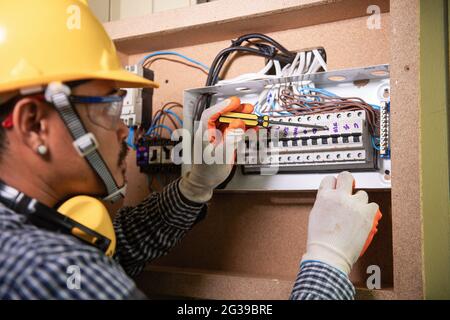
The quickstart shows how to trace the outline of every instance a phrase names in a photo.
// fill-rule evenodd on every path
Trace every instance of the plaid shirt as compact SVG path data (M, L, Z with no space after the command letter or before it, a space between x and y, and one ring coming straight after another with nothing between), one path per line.
M205 212L206 206L188 201L180 194L177 180L169 185L160 193L153 193L136 207L125 207L119 211L114 221L117 243L114 259L109 258L97 249L83 243L74 237L41 229L28 223L25 216L14 212L0 204L0 299L139 299L145 297L137 288L130 276L138 275L148 262L164 255L180 241ZM290 299L351 299L354 294L354 289L347 277L335 269L318 262L307 262L302 265Z

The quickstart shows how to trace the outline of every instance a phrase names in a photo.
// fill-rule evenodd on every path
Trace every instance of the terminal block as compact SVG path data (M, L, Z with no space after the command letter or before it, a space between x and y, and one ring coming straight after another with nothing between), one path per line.
M136 152L137 165L139 166L141 172L150 173L162 173L166 172L177 173L181 173L181 166L173 163L172 152L173 148L177 142L168 139L158 138L144 138L139 141L137 145Z
M360 170L373 170L377 168L376 154L371 145L371 137L368 130L365 111L361 110L344 112L291 117L282 117L276 118L281 122L293 122L326 126L328 130L304 128L291 126L273 125L271 129L277 131L278 139L266 141L267 145L267 153L262 153L246 148L246 163L243 167L243 173L259 173L261 168L278 167L279 172L309 172L332 171L345 169ZM258 144L257 148L261 149Z
M382 102L380 109L380 149L379 153L381 158L390 159L390 102Z

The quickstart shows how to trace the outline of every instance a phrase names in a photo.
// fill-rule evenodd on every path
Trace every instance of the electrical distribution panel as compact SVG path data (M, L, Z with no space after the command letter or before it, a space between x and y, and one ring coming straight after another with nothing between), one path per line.
M175 142L169 139L159 138L153 138L151 139L142 139L138 144L136 148L136 152L137 164L140 168L141 172L150 173L181 173L181 166L174 164L172 157L172 151L177 142Z
M152 109L152 104L153 88L124 88L127 92L127 93L124 99L124 103L122 111L121 118L128 127L137 126L141 126L148 127L151 121ZM150 80L154 80L154 72L139 65L130 65L125 67L127 71L131 72Z
M374 149L371 144L371 139L367 128L365 111L349 111L345 112L312 115L275 118L281 122L294 122L319 125L328 127L328 130L309 129L290 126L274 125L271 129L278 131L278 140L274 141L267 140L267 154L261 160L257 150L249 150L246 156L246 163L243 167L243 173L260 173L262 168L276 167L281 172L310 172L340 170L361 169L374 170L377 165Z
M122 110L121 118L125 123L129 127L136 125L142 121L142 89L138 88L127 88L127 93L124 100L124 104ZM132 65L130 66L126 66L125 69L130 72L134 73L140 76L143 76L143 68L140 68L136 65Z
M261 148L261 142L245 149L245 164L241 164L224 190L244 191L273 190L316 190L324 176L331 174L336 174L344 170L351 171L355 178L357 188L374 189L387 189L391 188L390 131L389 65L379 65L370 67L317 73L298 76L274 78L235 83L230 83L202 88L186 90L184 96L184 129L194 132L194 112L199 98L206 93L212 97L211 106L230 96L238 96L242 103L250 103L256 106L261 100L262 92L269 90L295 86L308 86L331 92L339 97L359 98L366 103L376 107L379 114L378 132L371 132L366 112L362 110L341 111L294 116L289 114L272 118L284 122L298 122L324 126L328 129L313 130L300 127L272 125L270 129L278 132L278 139L274 141L268 140L263 142L267 148L267 155L260 156L251 148ZM190 164L184 164L183 171L189 170ZM189 143L184 140L184 149ZM272 167L277 170L263 170Z

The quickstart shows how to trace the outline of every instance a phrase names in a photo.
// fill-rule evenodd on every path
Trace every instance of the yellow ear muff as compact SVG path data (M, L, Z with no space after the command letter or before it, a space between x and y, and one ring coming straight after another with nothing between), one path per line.
M59 207L57 211L64 215L109 239L111 241L108 248L105 253L106 255L111 257L114 253L116 244L116 238L112 222L108 211L101 201L92 197L86 196L77 196L68 200ZM95 243L96 239L91 237L81 230L76 227L72 229L72 233L76 236L92 243Z

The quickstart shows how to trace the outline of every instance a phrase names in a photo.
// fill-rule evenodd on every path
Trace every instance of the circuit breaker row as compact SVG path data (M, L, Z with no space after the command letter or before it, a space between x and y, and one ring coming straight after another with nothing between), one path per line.
M292 153L276 155L271 154L261 158L260 164L297 164L301 165L304 163L308 164L313 163L336 162L359 161L365 161L366 157L366 151L361 149L362 150L356 150L340 152L341 151L329 152L298 153ZM248 164L257 164L257 156L250 156L246 158Z
M320 129L278 125L272 127L278 134L278 139L268 141L264 149L258 144L247 144L243 170L248 173L259 172L261 168L276 167L281 171L295 172L300 171L323 171L336 170L340 168L357 169L374 169L376 165L373 149L371 145L371 138L368 131L365 111L350 111L346 112L312 115L297 117L282 117L278 118L280 122L295 122L305 124L313 124L327 127L327 129Z
M127 93L124 99L123 105L122 112L120 117L129 128L137 124L140 124L142 116L142 89L138 88L126 88ZM125 67L127 71L134 73L138 75L143 76L143 69L138 67L137 65L128 65Z
M120 117L128 127L139 126L149 127L150 125L152 114L152 104L153 88L124 88L127 92L123 104L122 112ZM149 80L154 80L154 72L139 65L129 65L125 67L127 71L134 73Z

